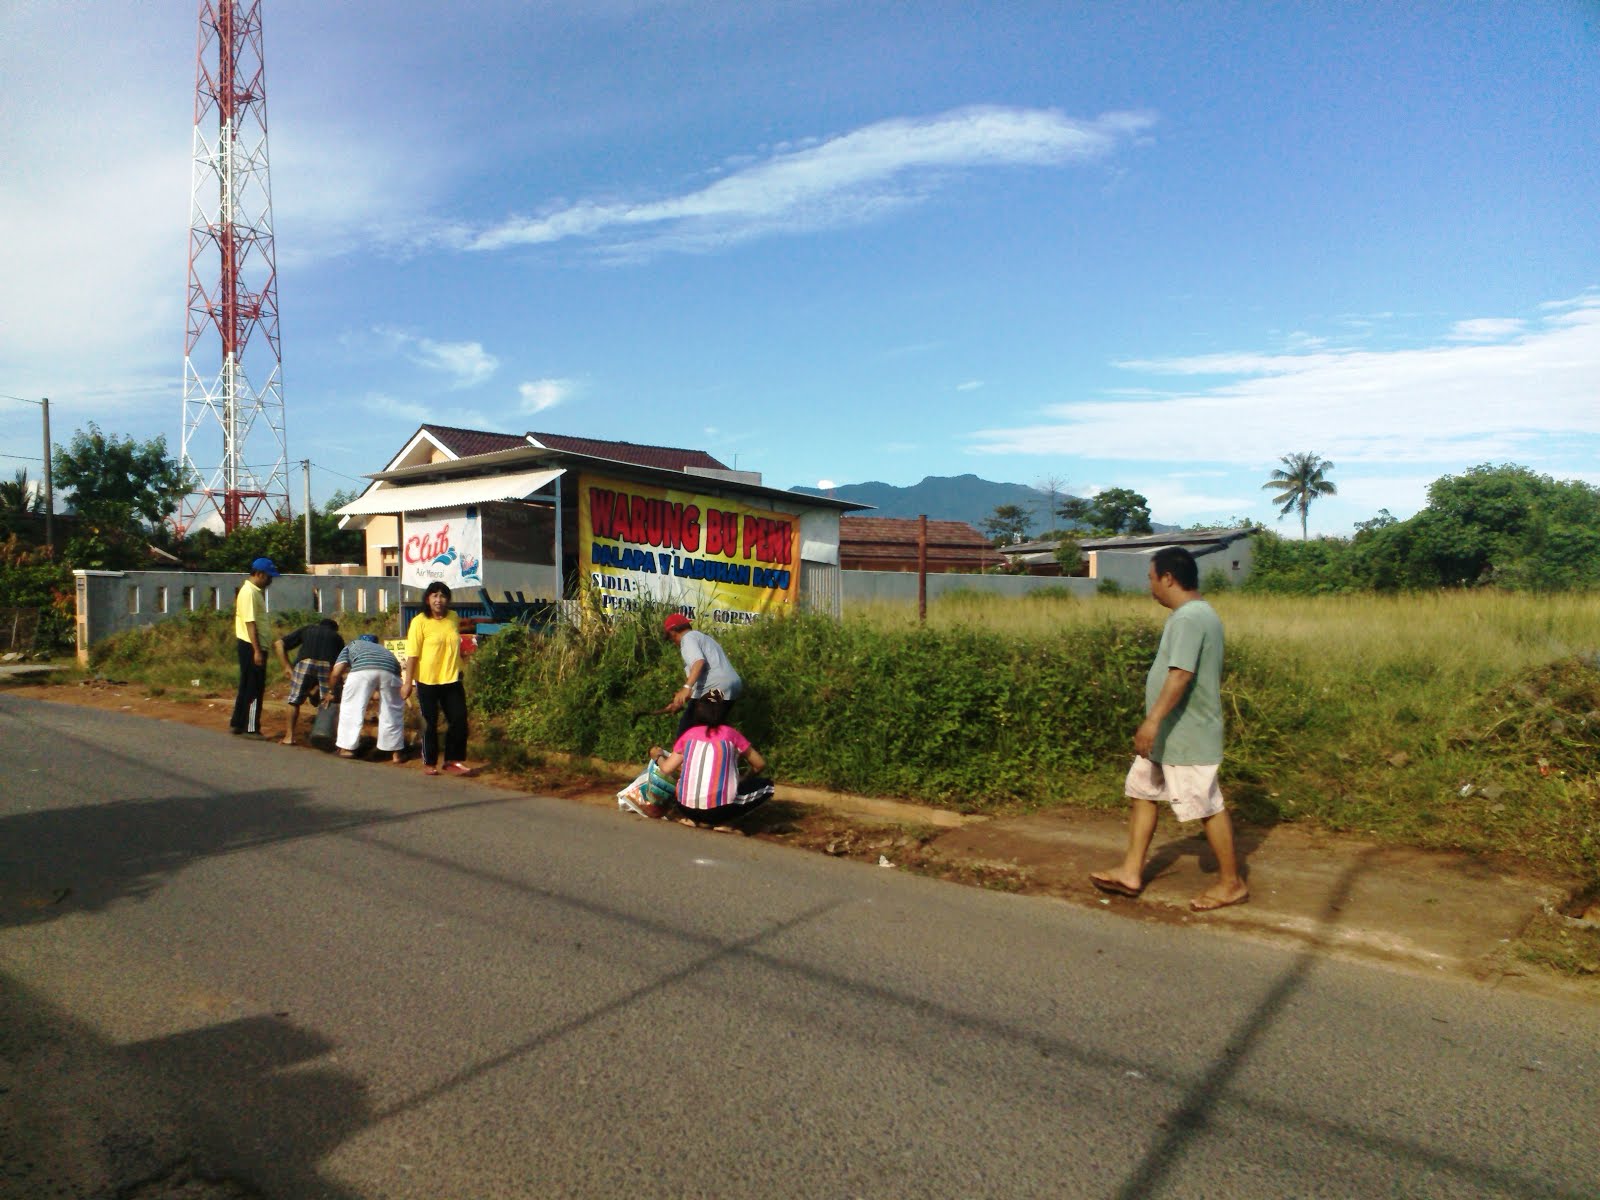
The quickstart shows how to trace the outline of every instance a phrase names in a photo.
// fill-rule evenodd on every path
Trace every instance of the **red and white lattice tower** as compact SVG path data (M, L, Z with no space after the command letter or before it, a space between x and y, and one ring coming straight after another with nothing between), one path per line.
M182 501L176 519L180 534L203 525L230 532L264 512L266 519L288 514L287 459L269 176L260 0L200 0L199 17L181 460L196 488Z

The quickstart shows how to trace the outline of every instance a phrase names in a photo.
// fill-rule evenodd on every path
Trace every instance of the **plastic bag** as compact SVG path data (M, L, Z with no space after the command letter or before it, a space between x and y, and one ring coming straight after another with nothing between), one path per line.
M318 709L312 724L309 739L313 744L324 745L331 745L335 743L339 721L340 703L336 701L322 706Z

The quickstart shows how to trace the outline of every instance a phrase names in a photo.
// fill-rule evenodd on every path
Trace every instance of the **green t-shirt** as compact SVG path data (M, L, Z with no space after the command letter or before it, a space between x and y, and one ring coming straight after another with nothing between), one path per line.
M1223 746L1223 721L1220 692L1224 647L1223 628L1218 616L1206 600L1190 600L1171 613L1163 630L1157 654L1148 674L1146 686L1146 712L1155 705L1172 667L1191 672L1195 676L1179 705L1162 722L1150 757L1154 762L1178 765L1202 765L1221 764Z

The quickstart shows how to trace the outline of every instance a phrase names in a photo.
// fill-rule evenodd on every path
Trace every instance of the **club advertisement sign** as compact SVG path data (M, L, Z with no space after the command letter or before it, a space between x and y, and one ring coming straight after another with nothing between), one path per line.
M423 588L435 581L443 582L452 589L482 586L482 534L478 508L474 506L462 509L442 510L418 517L407 516L404 522L401 581L404 586Z
M603 609L618 611L636 610L644 600L676 606L707 627L720 623L749 623L757 617L786 611L797 599L801 548L797 516L756 508L741 501L584 474L579 480L580 569L600 595Z

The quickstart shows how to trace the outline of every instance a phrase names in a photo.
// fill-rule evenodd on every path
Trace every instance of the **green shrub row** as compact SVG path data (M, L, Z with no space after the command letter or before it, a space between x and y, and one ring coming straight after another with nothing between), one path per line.
M1052 779L1125 751L1142 706L1144 672L1153 654L1155 634L1146 622L1113 621L1075 626L1048 640L1019 640L1000 633L968 628L889 631L802 615L718 634L747 683L734 719L789 782L923 799L973 811L1048 798ZM651 743L670 739L676 717L637 715L662 704L682 680L682 664L676 651L647 616L620 621L608 631L545 633L509 630L488 639L473 661L469 693L480 711L505 715L510 735L537 746L625 761L641 760Z
M804 615L717 634L747 682L733 721L767 755L782 782L928 802L971 812L1053 806L1116 807L1159 631L1151 621L1113 615L1073 622L1040 637L964 626L883 628ZM1600 670L1591 658L1566 659L1480 693L1454 695L1427 654L1398 655L1362 673L1257 637L1231 636L1223 692L1229 731L1223 782L1235 811L1257 825L1303 820L1396 843L1516 854L1591 880L1600 879L1600 793L1592 767L1600 758ZM668 743L677 718L637 715L662 705L682 679L681 660L649 614L605 627L542 633L511 629L488 640L472 661L468 698L528 749L557 750L641 763L651 743ZM1556 700L1547 678L1562 680Z

